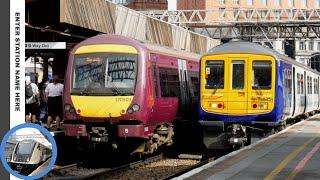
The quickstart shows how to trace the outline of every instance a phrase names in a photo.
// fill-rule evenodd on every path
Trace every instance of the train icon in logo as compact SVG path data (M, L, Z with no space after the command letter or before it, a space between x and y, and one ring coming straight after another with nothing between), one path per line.
M1 160L3 165L9 173L19 178L29 180L34 179L38 179L47 174L52 168L55 163L57 156L57 146L55 141L53 137L48 130L38 125L30 123L26 123L14 127L5 135L2 141L0 150L1 154Z

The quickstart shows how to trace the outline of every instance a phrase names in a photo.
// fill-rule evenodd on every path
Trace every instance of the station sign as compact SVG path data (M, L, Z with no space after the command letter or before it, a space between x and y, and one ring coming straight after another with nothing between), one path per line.
M66 49L66 42L26 42L25 45L25 49Z

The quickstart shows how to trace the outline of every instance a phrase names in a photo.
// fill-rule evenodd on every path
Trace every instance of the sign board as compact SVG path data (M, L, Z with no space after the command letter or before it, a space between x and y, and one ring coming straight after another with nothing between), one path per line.
M66 42L26 42L25 45L25 49L66 49Z

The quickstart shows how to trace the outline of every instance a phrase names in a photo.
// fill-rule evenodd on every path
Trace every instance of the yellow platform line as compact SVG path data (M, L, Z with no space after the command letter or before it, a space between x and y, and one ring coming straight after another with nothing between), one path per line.
M310 139L302 145L301 146L297 148L286 157L279 165L264 178L264 180L270 180L274 179L274 177L278 175L288 164L289 163L301 152L313 141L317 138L318 138L319 134L317 136Z

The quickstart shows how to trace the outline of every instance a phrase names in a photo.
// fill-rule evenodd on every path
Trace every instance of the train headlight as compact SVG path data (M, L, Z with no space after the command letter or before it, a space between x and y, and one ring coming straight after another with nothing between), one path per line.
M75 109L72 107L71 106L69 112L71 113L75 113Z
M218 109L223 109L224 107L224 103L222 102L212 102L214 103L210 103L209 105L211 108Z
M29 162L30 160L30 158L27 158L26 161Z
M130 108L126 111L130 114L132 114L134 112L132 108Z
M212 103L211 106L211 108L217 108L219 106L215 103Z
M64 109L66 111L70 111L71 107L71 105L69 104L65 104Z
M135 112L139 111L140 110L140 106L138 104L134 104L131 109Z
M15 162L17 158L15 157L13 159Z

